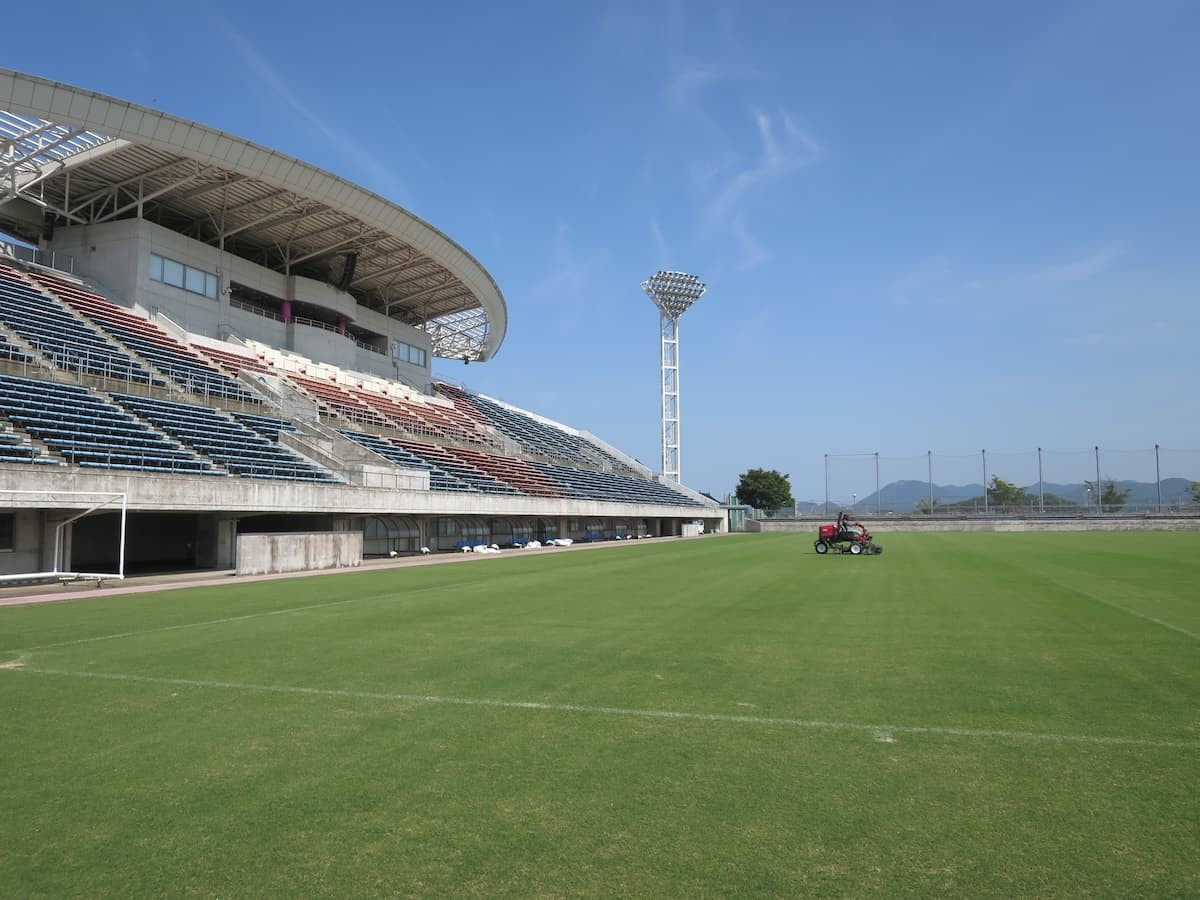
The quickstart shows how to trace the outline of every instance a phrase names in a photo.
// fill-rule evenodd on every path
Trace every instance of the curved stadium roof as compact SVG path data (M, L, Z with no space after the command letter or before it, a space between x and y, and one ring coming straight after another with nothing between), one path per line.
M498 351L507 329L506 303L494 280L475 259L451 239L410 212L346 180L261 145L127 101L0 68L0 225L23 239L37 240L28 215L17 215L18 199L53 212L61 223L90 224L140 216L278 271L328 281L331 268L356 253L355 271L349 289L358 304L427 331L436 356L486 361Z

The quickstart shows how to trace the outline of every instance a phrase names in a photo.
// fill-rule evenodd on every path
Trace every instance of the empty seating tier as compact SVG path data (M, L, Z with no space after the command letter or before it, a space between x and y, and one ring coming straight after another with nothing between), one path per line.
M699 502L659 482L617 474L600 472L558 464L538 461L532 464L543 474L557 481L568 495L576 498L614 502L647 503L671 505L702 506Z
M444 438L470 445L499 448L502 442L493 429L462 414L454 407L435 403L386 396L367 390L359 389L355 395L409 431L437 439Z
M482 493L503 494L519 494L524 493L509 484L499 480L465 459L456 455L447 448L413 441L396 439L392 442L415 455L426 460L431 465L446 472L467 484L474 490Z
M428 471L430 480L430 490L452 492L470 492L475 490L471 485L430 462L423 457L412 453L394 443L378 436L356 431L338 429L339 433L397 465L406 468Z
M11 431L0 431L0 463L25 463L58 465L59 461L48 456L34 447L28 438Z
M158 370L192 393L211 398L257 403L260 399L235 380L228 377L147 319L75 284L40 273L35 273L31 276L40 285L66 303L77 312L95 322L104 330Z
M206 344L192 343L192 348L215 364L221 369L235 375L241 371L245 371L257 374L274 374L274 370L260 359L247 354L215 347Z
M458 402L471 404L491 421L497 429L515 440L525 452L540 457L592 465L603 465L624 470L625 466L601 448L583 438L506 407L480 395L469 394L459 391ZM443 391L446 386L439 386Z
M298 428L291 420L261 415L245 413L234 413L233 418L253 429L270 440L277 442L280 432L296 433Z
M0 335L0 358L21 362L33 359L22 350L7 339L4 335Z
M218 462L229 472L245 477L299 481L331 482L336 480L330 472L318 468L289 449L271 441L249 426L233 420L210 408L114 392L113 397L124 407L195 450Z
M470 465L515 488L524 493L535 496L552 497L567 496L560 486L535 468L532 463L523 459L496 455L477 450L457 447L442 447L444 451Z
M54 300L21 280L9 269L0 268L0 320L56 366L83 374L135 383L165 384L164 380L155 377L135 359L112 344L101 334L83 323Z
M295 373L287 373L288 380L301 388L304 393L317 403L318 408L324 413L334 415L345 420L372 427L396 427L385 416L355 397L334 382L324 381Z
M214 469L211 461L199 458L193 451L152 430L121 408L94 395L87 388L13 376L0 376L0 414L70 462L86 467L201 474L224 474Z

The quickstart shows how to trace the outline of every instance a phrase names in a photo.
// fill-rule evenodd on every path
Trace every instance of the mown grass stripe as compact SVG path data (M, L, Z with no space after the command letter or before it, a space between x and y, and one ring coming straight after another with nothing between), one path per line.
M728 714L552 703L491 698L471 698L283 685L269 685L211 680L160 677L118 673L107 673L15 666L5 671L52 676L181 687L208 688L250 692L371 700L389 702L495 708L623 717L708 722L763 726L780 726L812 730L867 732L874 736L900 734L984 738L1000 740L1166 748L1200 751L1200 742L1190 742L1116 736L1077 735L997 729L981 729L950 726L897 725Z

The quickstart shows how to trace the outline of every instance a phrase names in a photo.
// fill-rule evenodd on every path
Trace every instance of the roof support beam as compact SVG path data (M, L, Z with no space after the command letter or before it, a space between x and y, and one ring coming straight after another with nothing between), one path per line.
M287 261L288 265L292 266L310 259L331 253L353 244L357 240L357 236L351 238L345 239L312 251L301 256L295 257L288 256Z
M359 253L368 248L388 239L388 235L380 235L370 240L365 240L367 234L360 234L345 238L312 251L303 256L290 258L291 263L298 263L344 247ZM329 233L329 229L322 228L291 239L290 244L302 244L310 237ZM363 262L360 257L359 264Z
M90 204L97 200L109 197L115 197L118 193L122 189L170 171L181 166L190 164L194 169L199 169L198 164L192 161L184 159L175 159L165 164L127 179L110 183L100 189L76 198L73 211L78 212Z
M389 300L386 304L386 308L389 314L393 306L404 304L408 304L415 300L437 292L443 289L449 284L451 280L449 276L444 276L438 284L404 297L394 300Z
M142 194L139 190L139 195L135 200L120 207L115 207L112 211L93 220L96 224L111 220L123 213L135 208L140 209L145 203L165 194L170 193L180 186L196 180L202 174L197 166L197 171L177 179L171 183L160 188L148 194Z
M176 199L183 201L189 201L211 191L225 188L232 184L247 180L247 176L237 175L223 177L218 180L197 187L179 194Z
M252 228L264 226L269 223L273 227L278 227L307 217L327 208L321 205L308 210L298 211L297 205L293 204L284 209L275 210L250 221L224 231L220 237L227 238Z
M83 129L73 129L66 132L57 139L46 144L35 143L34 146L25 148L24 160L35 159L33 163L27 166L20 162L17 166L32 169L37 167L36 157L49 152L85 133ZM46 126L12 140L0 141L0 151L10 148L22 147L27 141L55 127L49 124Z
M236 214L247 209L260 209L263 205L284 197L291 197L291 201L288 205L288 209L299 205L302 201L298 195L286 190L276 190L238 204L223 207L224 215Z
M352 282L352 286L356 286L367 281L377 281L381 278L394 273L399 273L428 264L429 261L410 250L404 261L384 269L371 272L369 277L359 278Z

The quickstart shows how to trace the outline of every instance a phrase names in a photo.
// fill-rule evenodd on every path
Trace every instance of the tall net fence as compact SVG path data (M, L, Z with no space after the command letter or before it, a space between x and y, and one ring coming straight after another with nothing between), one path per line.
M799 506L823 513L849 508L863 514L966 513L1105 514L1180 511L1197 511L1195 482L1200 482L1200 450L1156 447L1130 449L1095 447L1076 449L1038 448L1021 451L931 451L917 456L901 457L875 453L828 453L824 459L824 497L796 497Z

